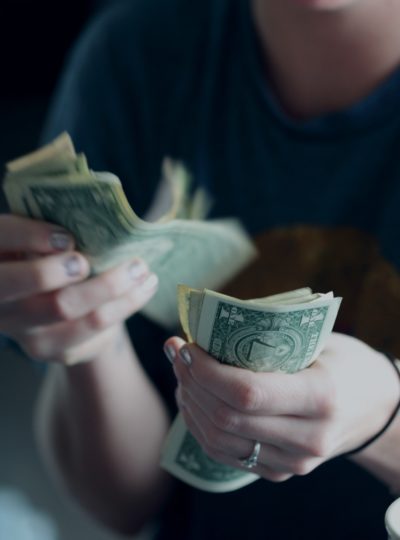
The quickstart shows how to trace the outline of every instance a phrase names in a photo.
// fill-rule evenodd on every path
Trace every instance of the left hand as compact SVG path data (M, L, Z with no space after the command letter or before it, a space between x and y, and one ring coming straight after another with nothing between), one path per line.
M188 428L198 441L208 456L219 462L241 468L240 460L250 455L257 440L261 443L258 465L250 471L269 480L279 482L296 475L305 475L330 458L352 450L367 440L381 429L394 409L399 398L399 383L392 366L382 355L359 340L342 334L333 333L324 350L312 366L294 374L255 372L221 364L196 345L187 343L176 337L170 338L166 344L175 354L173 368L178 381L176 396L178 405ZM182 352L190 354L191 364L184 363Z

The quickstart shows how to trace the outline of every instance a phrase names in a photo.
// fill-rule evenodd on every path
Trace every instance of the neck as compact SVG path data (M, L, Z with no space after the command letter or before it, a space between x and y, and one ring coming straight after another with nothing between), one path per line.
M255 23L265 55L265 61L268 77L284 108L294 117L305 118L345 108L363 98L384 80L400 63L400 3L396 0L355 0L345 7L328 10L301 6L293 0L251 0Z

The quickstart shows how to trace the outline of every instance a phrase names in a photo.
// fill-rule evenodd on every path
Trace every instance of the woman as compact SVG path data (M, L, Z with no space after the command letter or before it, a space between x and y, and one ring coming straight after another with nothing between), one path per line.
M114 8L92 24L78 43L62 81L47 124L46 139L66 128L93 168L109 170L119 175L132 205L140 214L148 206L157 184L161 160L166 154L182 161L214 199L213 216L238 216L260 247L260 259L229 286L229 293L248 299L307 285L322 291L331 289L345 298L336 331L313 367L294 375L251 373L219 364L198 348L172 336L164 346L174 368L159 358L165 338L162 331L138 315L128 321L129 336L123 322L143 307L156 291L157 277L138 259L88 280L88 261L74 250L72 237L48 224L2 215L0 243L4 261L0 266L1 330L16 339L29 354L50 364L38 409L38 431L48 464L85 507L111 528L130 534L139 530L149 519L160 516L159 538L385 538L382 515L400 484L400 420L392 417L399 401L400 385L394 366L379 349L398 356L399 276L400 255L397 235L399 194L398 136L400 132L400 33L400 4L386 0L207 0L197 4L180 0L141 0ZM215 495L195 490L175 481L159 468L159 453L173 415L175 383L178 405L190 430L211 457L238 468L257 449L255 472L263 479L237 492ZM7 254L23 250L46 256L16 263Z

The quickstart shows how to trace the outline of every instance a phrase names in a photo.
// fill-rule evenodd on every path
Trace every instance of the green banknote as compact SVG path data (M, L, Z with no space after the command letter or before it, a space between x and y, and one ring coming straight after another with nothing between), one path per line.
M294 373L309 366L318 356L332 330L341 301L330 293L324 294L314 293L307 288L263 298L245 301L230 297L208 290L196 290L181 284L178 288L178 300L181 324L190 342L195 342L221 363L255 371L279 371L287 373ZM254 474L218 463L206 456L193 436L187 431L182 416L178 415L167 437L162 454L161 465L172 474L194 487L213 492L226 492L240 488L258 479Z
M3 188L12 213L55 223L68 229L74 236L78 249L84 253L90 261L93 274L98 274L130 258L139 257L144 259L159 278L158 292L142 311L148 316L163 326L172 327L178 325L178 312L176 302L176 287L179 282L186 281L197 287L219 287L244 267L255 255L255 248L238 221L233 219L219 220L204 220L210 203L206 195L200 190L189 196L190 178L182 164L166 159L163 165L163 178L159 192L149 213L150 219L141 219L128 204L119 178L109 172L94 172L90 170L83 154L76 154L71 140L67 134L63 134L51 144L33 153L8 163Z

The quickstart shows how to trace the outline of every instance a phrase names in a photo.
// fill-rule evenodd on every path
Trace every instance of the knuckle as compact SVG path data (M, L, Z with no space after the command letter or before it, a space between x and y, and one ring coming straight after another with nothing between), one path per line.
M35 227L33 229L34 234L29 241L32 248L41 247L47 251L50 248L49 241L52 231L49 230L48 226L41 223L34 222Z
M206 438L207 438L208 448L214 451L215 452L221 452L225 447L225 438L221 432L213 430Z
M108 298L114 298L120 295L122 291L121 290L121 279L116 279L115 272L112 271L104 273L101 277L101 285L105 293Z
M241 411L246 413L250 413L255 411L259 409L261 404L262 398L260 390L257 384L253 381L242 381L237 387L235 392L236 396L237 408Z
M330 448L330 443L328 437L322 433L318 433L318 434L310 438L307 445L305 449L308 455L312 457L322 458L326 458L329 454Z
M290 472L295 475L299 476L303 476L308 474L308 473L312 471L313 467L310 461L311 460L301 459L300 459L293 462L290 467Z
M328 419L332 418L335 413L336 407L335 392L333 384L329 383L324 386L323 391L318 392L317 397L317 408L319 412L319 415L321 418Z
M64 290L59 290L51 294L50 294L48 299L50 311L53 317L58 320L65 321L69 321L73 319L73 311L71 308L71 303L68 296L67 292Z
M221 453L224 443L224 438L218 430L211 427L207 427L203 432L203 444L206 452L209 456L213 455L214 456Z
M208 442L204 441L202 445L201 445L203 450L207 456L211 459L215 461L220 461L221 459L221 455L215 447L211 446Z
M41 290L46 288L48 282L48 278L45 269L45 265L41 259L37 261L33 261L30 266L31 266L29 273L29 280L32 287L36 289Z
M212 422L219 428L224 431L230 432L238 430L239 424L237 415L236 415L224 405L221 405L213 410L211 417Z
M109 324L108 317L106 317L104 311L100 308L90 312L86 317L87 322L89 326L92 330L97 331L103 330L108 327Z

